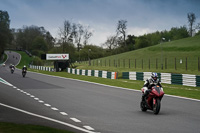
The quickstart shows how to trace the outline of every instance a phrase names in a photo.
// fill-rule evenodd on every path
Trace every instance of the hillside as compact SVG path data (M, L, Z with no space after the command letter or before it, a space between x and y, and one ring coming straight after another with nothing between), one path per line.
M163 72L178 73L184 73L200 75L200 70L198 71L199 68L198 63L198 58L200 58L200 36L194 36L196 37L192 37L174 41L162 43L157 45L141 49L128 52L116 55L98 59L94 60L91 61L91 66L88 66L88 61L87 63L83 62L81 64L77 63L77 68L84 69L90 69L114 71L120 72L129 71L140 71L138 72L147 71ZM162 65L160 64L163 64L163 68L162 70Z

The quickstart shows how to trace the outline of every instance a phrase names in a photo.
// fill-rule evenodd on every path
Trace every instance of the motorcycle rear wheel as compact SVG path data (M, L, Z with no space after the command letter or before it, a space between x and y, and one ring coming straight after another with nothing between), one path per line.
M155 98L156 102L157 103L153 104L153 110L154 114L158 114L160 110L161 105L160 100L158 97L156 100Z

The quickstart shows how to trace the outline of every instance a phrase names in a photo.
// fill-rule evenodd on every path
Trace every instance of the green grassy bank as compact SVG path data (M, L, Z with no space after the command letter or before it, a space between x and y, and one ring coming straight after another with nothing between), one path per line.
M163 43L153 46L119 54L103 58L95 59L96 60L91 60L91 66L88 66L88 61L74 64L80 69L85 69L115 71L119 73L120 77L122 72L132 71L143 72L149 72L172 73L189 74L200 75L200 36L194 36L196 37L191 37L179 40L168 42Z

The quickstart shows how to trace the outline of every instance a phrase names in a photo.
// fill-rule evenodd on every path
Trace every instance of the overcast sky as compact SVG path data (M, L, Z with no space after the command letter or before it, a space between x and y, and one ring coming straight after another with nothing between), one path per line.
M51 33L53 37L58 37L59 27L62 27L65 20L68 20L74 23L79 23L86 26L90 26L93 31L93 35L89 41L91 44L99 45L105 42L107 37L115 34L118 20L127 20L127 30L128 34L137 36L152 32L165 30L169 30L173 27L179 27L184 25L188 26L187 19L187 13L191 12L195 13L197 18L195 24L200 23L200 0L0 0L0 10L7 11L10 17L11 22L10 24L10 28L22 28L25 24L25 26L29 26L33 25L38 26L42 26Z

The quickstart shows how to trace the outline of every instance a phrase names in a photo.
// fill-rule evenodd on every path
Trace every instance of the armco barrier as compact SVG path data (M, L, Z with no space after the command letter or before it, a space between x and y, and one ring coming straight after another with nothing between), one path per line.
M110 72L106 71L92 70L83 70L79 69L67 68L67 72L70 73L79 75L92 76L104 78L115 79L117 79L117 72Z
M49 71L54 72L54 68L46 67L40 66L30 65L31 70L32 69L36 69L45 71Z
M184 74L180 74L164 73L158 73L158 77L161 81L162 83L171 84L175 84L189 86L196 87L200 87L200 76L194 75ZM141 80L145 81L146 79L150 78L151 74L151 72L123 72L122 74L122 78L124 79L137 80Z

